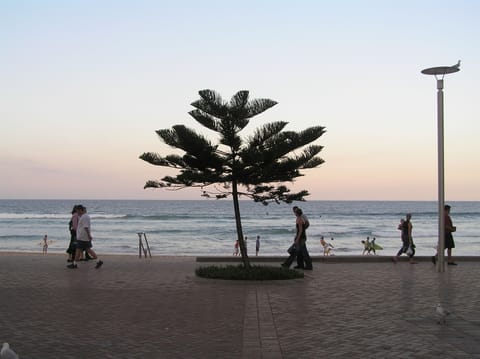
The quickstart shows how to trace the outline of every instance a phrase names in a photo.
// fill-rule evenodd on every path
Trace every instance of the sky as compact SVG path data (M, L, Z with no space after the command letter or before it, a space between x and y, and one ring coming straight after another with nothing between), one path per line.
M155 131L181 123L213 139L213 134L199 125L188 114L201 89L215 89L226 101L239 90L249 90L251 98L269 98L278 102L273 108L252 119L243 135L248 136L258 126L275 121L288 121L287 130L300 131L311 126L325 126L327 131L316 143L325 147L319 155L326 161L319 168L303 171L304 175L289 186L293 191L306 189L311 193L307 200L436 200L438 196L437 113L437 94L435 77L421 74L422 69L438 66L450 66L461 60L461 71L444 77L445 200L480 200L480 114L476 84L480 79L479 25L480 1L409 0L401 1L246 0L241 2L222 0L122 1L0 0L0 199L200 199L200 189L173 191L142 189L146 181L176 174L171 169L153 166L138 158L144 152L156 152L165 155L175 152L160 141Z

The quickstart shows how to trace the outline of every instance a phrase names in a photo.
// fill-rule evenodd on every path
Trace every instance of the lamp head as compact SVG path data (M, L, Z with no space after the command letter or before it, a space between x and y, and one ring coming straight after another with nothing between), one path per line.
M461 61L459 59L458 63L452 66L444 66L428 68L421 71L422 74L429 75L436 75L434 76L440 75L444 76L442 75L453 73L460 71L460 63Z

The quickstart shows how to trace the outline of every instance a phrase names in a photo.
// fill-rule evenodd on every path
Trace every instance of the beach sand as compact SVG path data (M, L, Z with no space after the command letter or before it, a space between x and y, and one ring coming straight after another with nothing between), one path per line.
M407 263L370 262L314 263L315 268L300 280L262 282L227 281L196 278L194 268L207 263L197 263L195 257L157 257L146 259L133 256L101 256L105 264L96 271L94 261L80 264L77 270L67 269L65 255L47 254L0 253L0 342L7 342L23 358L294 358L347 357L361 358L410 357L448 357L467 358L480 356L480 312L477 305L480 300L480 261L460 262L458 267L447 266L445 273L437 273L431 263L423 262L413 266ZM435 323L434 307L439 302L452 311L445 327Z

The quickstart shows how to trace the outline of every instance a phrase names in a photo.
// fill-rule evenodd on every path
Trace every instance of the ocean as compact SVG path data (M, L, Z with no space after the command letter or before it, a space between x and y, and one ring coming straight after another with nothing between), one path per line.
M49 253L64 253L69 243L68 225L73 205L79 203L86 206L92 221L93 247L98 254L121 254L138 255L138 232L145 232L153 255L194 256L210 255L217 256L232 255L236 238L236 229L232 200L198 200L27 200L0 200L0 251L31 252L41 253L42 247L40 243L46 233L50 241ZM400 232L397 228L399 221L408 212L412 213L413 234L417 255L433 255L436 247L438 226L437 201L309 201L292 204L271 204L267 206L245 200L240 203L243 232L246 237L249 255L255 255L255 239L258 234L261 239L260 255L287 255L286 250L292 242L295 232L295 219L291 207L296 204L301 207L310 220L307 245L312 256L324 253L320 243L321 235L334 246L332 253L336 255L361 255L363 250L362 240L375 237L376 243L383 247L376 255L394 255L401 246ZM452 206L451 217L458 230L454 235L456 246L453 255L480 255L480 202L448 202Z

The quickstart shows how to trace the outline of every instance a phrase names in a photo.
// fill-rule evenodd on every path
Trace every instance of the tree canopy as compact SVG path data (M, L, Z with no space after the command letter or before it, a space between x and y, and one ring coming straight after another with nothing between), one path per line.
M255 129L252 135L243 138L239 135L249 124L251 119L277 104L274 100L266 99L249 99L249 91L239 91L228 101L223 100L219 94L212 90L199 90L200 99L190 104L195 108L188 113L200 124L217 134L219 143L212 143L207 137L184 125L176 125L169 129L156 130L157 135L168 145L182 151L184 155L172 154L164 156L153 152L143 153L139 158L151 164L176 169L180 172L175 176L166 176L159 180L148 180L144 188L163 188L176 190L188 187L199 187L203 190L202 195L208 197L224 198L232 194L233 199L238 238L244 264L249 267L248 258L244 242L238 200L240 196L246 196L260 203L303 201L309 194L307 190L301 190L292 194L285 183L304 175L300 170L313 169L324 162L318 155L324 147L313 143L325 133L325 127L314 126L298 132L285 129L289 122L279 121L265 124Z
M312 143L326 131L322 126L311 127L299 132L284 130L288 123L281 121L266 124L256 129L252 135L244 139L240 138L240 132L246 128L251 118L276 105L275 101L268 99L259 99L249 100L249 91L238 91L229 102L224 101L219 94L211 90L198 91L201 98L191 104L196 108L188 113L199 123L219 135L219 142L214 144L209 139L184 125L176 125L169 129L156 130L157 135L168 145L184 151L183 156L173 154L164 156L151 152L143 153L140 158L154 165L179 169L179 174L175 176L166 176L159 180L146 181L145 188L158 188L179 189L187 187L201 187L205 196L211 194L220 199L231 194L231 185L234 180L240 187L238 195L247 196L258 202L280 201L289 202L303 199L309 194L305 189L293 194L284 184L304 175L299 170L314 168L325 162L318 156L323 147ZM213 190L207 190L209 185L216 185Z

